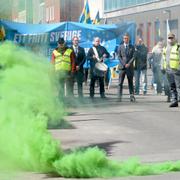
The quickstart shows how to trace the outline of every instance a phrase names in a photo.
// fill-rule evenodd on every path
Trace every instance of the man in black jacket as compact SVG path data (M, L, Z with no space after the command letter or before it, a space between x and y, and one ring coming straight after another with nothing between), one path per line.
M133 81L134 69L133 65L135 49L133 45L129 44L129 35L126 33L123 37L123 43L119 46L118 51L119 63L119 67L121 67L119 75L119 86L118 91L119 101L123 100L122 99L123 84L125 76L126 75L127 75L128 81L129 90L130 96L130 101L133 102L135 101L134 92Z
M95 37L93 47L90 48L87 55L87 59L90 60L90 74L91 78L90 83L90 97L93 98L94 96L94 92L95 84L96 80L99 80L100 92L101 99L107 97L105 96L104 79L104 72L98 72L98 69L96 72L96 68L95 66L97 62L103 62L104 58L109 58L110 55L109 54L105 47L101 46L100 43L100 39L99 37Z
M83 66L85 62L86 58L86 56L84 48L83 48L79 46L79 38L76 36L74 36L72 40L73 45L71 47L72 51L73 50L75 57L75 66L76 70L74 76L75 80L77 81L78 93L78 97L82 98L83 96L83 78L84 80ZM73 85L74 87L74 82Z
M135 75L135 94L139 95L140 89L140 77L142 81L142 89L144 96L147 92L147 56L148 50L146 46L144 44L141 38L139 38L137 44L135 46L135 60L134 67L135 73L134 71Z

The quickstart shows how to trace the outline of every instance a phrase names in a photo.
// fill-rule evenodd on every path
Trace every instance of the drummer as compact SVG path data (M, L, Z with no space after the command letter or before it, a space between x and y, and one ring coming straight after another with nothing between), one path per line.
M104 77L105 73L103 67L101 72L101 68L97 69L95 68L98 66L95 66L97 62L103 62L105 58L109 58L110 55L106 49L106 48L100 45L101 41L99 37L95 37L93 43L93 47L90 48L87 55L87 59L90 60L90 98L94 98L94 93L95 83L97 79L99 81L100 93L101 98L106 98L105 94L104 81Z

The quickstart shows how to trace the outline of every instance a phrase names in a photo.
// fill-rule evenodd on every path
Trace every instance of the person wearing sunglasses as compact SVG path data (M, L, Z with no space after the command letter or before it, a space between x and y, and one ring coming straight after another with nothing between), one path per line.
M174 34L170 32L168 35L167 45L163 50L163 67L167 74L168 81L170 86L171 99L171 103L169 107L178 107L178 101L180 101L180 44L178 44Z

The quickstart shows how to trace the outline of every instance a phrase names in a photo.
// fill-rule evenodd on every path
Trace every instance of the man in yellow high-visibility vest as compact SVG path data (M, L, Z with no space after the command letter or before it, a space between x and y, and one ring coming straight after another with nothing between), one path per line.
M178 101L180 101L180 46L177 42L173 33L169 33L168 35L168 39L167 48L166 46L163 50L163 69L166 71L168 80L170 85L171 99L172 103L171 101L170 107L178 107Z
M59 80L60 86L60 90L59 94L62 98L66 96L73 96L73 78L72 78L75 71L75 56L72 50L68 47L66 45L64 38L59 38L58 41L58 47L54 50L52 54L51 63L54 64L54 68ZM66 92L65 90L66 87Z

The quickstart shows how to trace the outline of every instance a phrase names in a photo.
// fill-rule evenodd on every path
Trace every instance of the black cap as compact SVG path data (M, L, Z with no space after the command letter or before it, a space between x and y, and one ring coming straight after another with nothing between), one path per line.
M64 44L65 43L64 38L60 37L58 40L59 45L60 44Z

